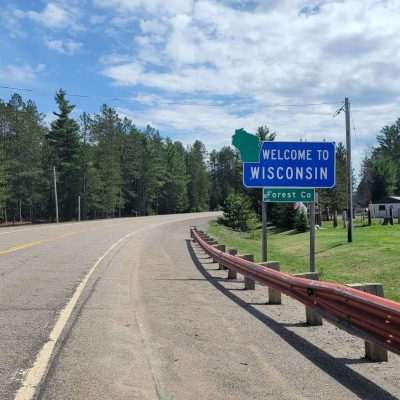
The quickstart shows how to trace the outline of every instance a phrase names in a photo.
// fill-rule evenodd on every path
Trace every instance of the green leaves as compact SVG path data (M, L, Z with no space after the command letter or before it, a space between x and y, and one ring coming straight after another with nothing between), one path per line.
M50 167L55 166L57 171L59 207L60 217L61 220L70 220L76 218L77 212L77 200L80 193L82 184L81 180L80 159L81 154L80 149L81 145L79 131L79 127L76 121L69 116L75 107L67 100L65 91L59 90L56 94L55 98L59 111L54 113L58 118L51 123L51 129L47 137L49 148L48 160L46 160Z
M187 167L189 183L188 185L189 197L189 207L191 211L206 211L209 207L209 180L205 157L206 152L204 144L197 140L189 150L187 157Z
M358 200L361 205L367 206L370 201L375 202L382 200L386 197L392 195L398 195L400 192L400 118L394 124L385 126L377 136L378 146L372 150L368 156L363 160L360 179L360 183L357 190Z
M237 193L231 193L227 198L225 203L223 207L223 217L221 220L222 223L234 229L242 231L247 231L253 229L257 223L257 217L252 208L252 204L248 197L243 194Z

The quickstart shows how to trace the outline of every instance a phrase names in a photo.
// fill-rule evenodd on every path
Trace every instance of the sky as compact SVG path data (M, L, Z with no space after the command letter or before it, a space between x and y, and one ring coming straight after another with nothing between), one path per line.
M64 88L76 106L75 114L97 112L104 102L116 108L121 115L130 117L139 129L149 123L163 135L190 145L196 138L204 142L209 150L230 144L235 129L243 128L254 133L259 125L266 125L278 133L278 140L326 140L339 142L345 140L344 113L334 116L346 96L350 98L352 114L353 165L358 168L363 157L375 142L376 136L384 125L393 123L400 115L400 0L394 0L78 0L48 1L0 0L0 85L30 90L16 92L34 100L49 122L55 109L54 94L58 88ZM7 99L15 90L0 88L0 98Z

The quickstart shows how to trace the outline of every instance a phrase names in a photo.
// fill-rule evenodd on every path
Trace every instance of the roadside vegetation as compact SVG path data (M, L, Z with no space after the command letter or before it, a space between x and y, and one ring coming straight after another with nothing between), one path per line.
M395 300L400 302L400 224L382 226L379 221L374 221L373 226L364 226L359 219L355 225L353 244L347 244L346 231L341 223L334 229L331 222L324 223L321 229L316 232L317 237L316 244L316 264L322 280L344 283L377 282L384 284L385 297ZM269 260L280 261L282 271L292 273L308 271L309 232L297 233L295 231L280 231L268 229L268 248ZM231 248L237 248L240 253L251 253L255 255L256 260L260 261L261 241L261 230L260 226L245 232L239 231L212 221L209 226L209 233L221 243Z

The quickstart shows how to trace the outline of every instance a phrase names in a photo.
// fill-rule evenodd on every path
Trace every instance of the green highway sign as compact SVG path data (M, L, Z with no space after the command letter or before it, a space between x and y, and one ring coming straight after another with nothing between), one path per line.
M313 202L315 199L315 189L305 188L301 189L297 188L292 189L288 188L263 188L263 202L288 203L294 203L298 202L309 203Z

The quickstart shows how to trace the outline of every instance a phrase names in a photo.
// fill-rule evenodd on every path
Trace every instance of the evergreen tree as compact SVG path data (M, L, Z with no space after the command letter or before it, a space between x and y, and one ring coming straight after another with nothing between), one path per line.
M388 187L385 188L385 192L393 194L395 192L400 189L400 117L393 125L382 127L381 133L377 137L378 147L375 152L374 158L382 158L382 160L390 160L389 163L392 164L388 167L389 174L391 174L387 181ZM396 174L394 183L392 174Z
M371 191L371 197L373 202L377 202L384 199L386 197L395 194L396 186L397 171L397 167L394 161L389 158L385 157L380 157L372 160L372 168Z
M363 160L361 165L360 178L360 182L357 189L357 203L362 207L367 207L372 199L372 164L370 159L367 155Z
M388 196L400 193L400 118L394 124L385 126L377 136L378 146L371 151L370 155L364 159L361 171L360 179L360 183L357 191L358 203L365 206L371 201L376 202L381 200Z
M131 124L128 128L127 133L124 137L124 142L122 150L122 173L124 185L125 209L125 215L139 215L144 213L143 204L144 189L142 176L143 176L145 153L145 141L143 135Z
M21 96L14 94L8 103L0 102L0 121L1 141L0 145L1 169L2 202L10 219L16 221L28 219L32 220L46 213L46 182L44 178L42 161L43 155L43 141L46 130L43 124L43 118L32 101L24 102Z
M331 189L323 189L319 191L320 195L320 200L319 205L322 212L324 212L329 208L330 212L340 212L347 207L347 175L346 154L346 150L343 143L339 142L336 147L336 186Z
M231 193L227 198L223 207L224 214L221 220L222 223L234 229L242 231L247 231L251 229L254 229L257 223L257 217L252 208L252 205L249 197L243 194L235 193Z
M6 170L6 162L5 157L4 150L0 148L0 222L2 219L3 211L6 207L6 203L8 198L7 179Z
M239 157L239 153L230 147L226 146L219 151L213 150L210 154L210 159L209 163L210 171L209 170L210 178L210 209L216 209L222 206L230 193L238 192L243 190L242 179L242 165Z
M257 137L262 141L274 141L276 137L276 132L272 132L268 126L264 125L265 126L259 126L257 129Z
M164 150L164 145L161 137L158 131L148 125L144 133L145 154L142 174L143 184L142 210L147 214L156 214L161 211L162 197L162 192L166 177L165 171L166 159L166 154Z
M49 164L56 167L58 183L59 212L61 220L70 220L76 218L77 212L77 199L80 192L81 185L80 178L80 146L79 127L76 121L69 116L75 107L66 98L66 92L60 89L56 94L55 98L59 111L53 113L57 118L52 122L50 131L47 137L50 150L50 155Z
M103 104L100 114L94 116L92 124L92 139L96 144L94 151L93 161L93 165L96 169L96 177L93 183L96 182L96 188L102 209L101 214L105 217L111 217L121 215L121 211L124 206L123 190L122 186L123 182L121 164L123 140L122 122L115 110Z
M202 142L196 140L190 149L188 155L187 160L189 180L188 186L189 200L189 207L191 211L203 211L208 210L209 198L209 182L208 173L205 160L206 150Z
M166 213L183 212L187 210L188 206L188 199L187 186L188 182L185 158L186 156L184 146L179 142L173 142L169 139L166 140L166 180L163 189L163 203L162 212Z

